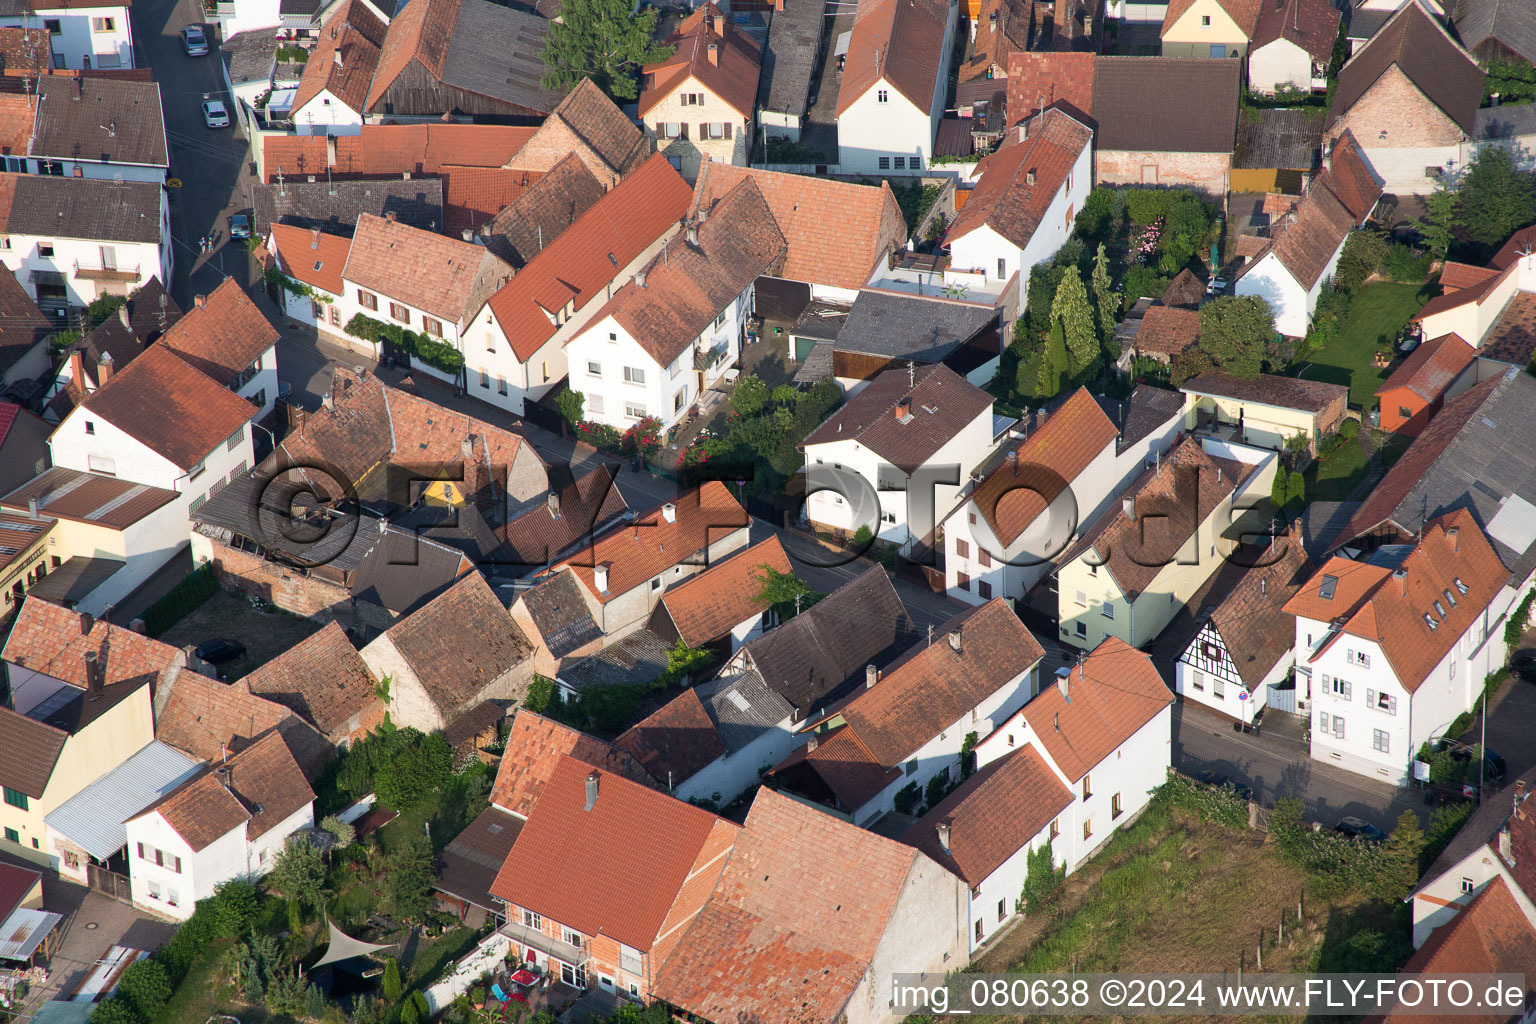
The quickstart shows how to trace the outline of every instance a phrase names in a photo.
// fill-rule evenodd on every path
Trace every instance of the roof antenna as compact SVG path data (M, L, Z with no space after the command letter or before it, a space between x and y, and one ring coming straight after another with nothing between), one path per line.
M909 379L909 388L915 387L915 361L909 361L908 363Z
M934 625L931 623L927 625L928 644L931 646L933 642Z

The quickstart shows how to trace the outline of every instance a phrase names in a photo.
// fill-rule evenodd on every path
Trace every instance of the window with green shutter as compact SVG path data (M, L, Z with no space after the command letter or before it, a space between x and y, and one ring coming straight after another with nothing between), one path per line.
M26 794L8 787L4 787L4 802L25 811L29 809L28 798Z

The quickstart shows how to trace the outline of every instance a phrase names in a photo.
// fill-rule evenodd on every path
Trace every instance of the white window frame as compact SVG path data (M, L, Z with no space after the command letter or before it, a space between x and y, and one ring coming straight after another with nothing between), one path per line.
M645 372L644 368L626 366L623 367L623 379L625 383L643 386L646 382Z

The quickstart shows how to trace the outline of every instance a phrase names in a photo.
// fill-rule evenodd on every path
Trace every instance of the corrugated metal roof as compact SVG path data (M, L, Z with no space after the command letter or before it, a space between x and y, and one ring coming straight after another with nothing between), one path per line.
M25 908L14 911L0 926L0 960L25 961L31 956L62 919L63 915Z
M1492 539L1515 551L1524 552L1536 539L1536 506L1518 494L1509 494L1504 500L1499 510L1488 523L1487 532Z
M59 1000L52 1000L42 1005L33 1018L32 1024L87 1024L96 1004L85 1002L74 1002Z
M46 817L48 828L66 837L99 860L104 860L126 844L125 821L160 799L195 773L201 764L160 741L153 741L116 768L97 779Z

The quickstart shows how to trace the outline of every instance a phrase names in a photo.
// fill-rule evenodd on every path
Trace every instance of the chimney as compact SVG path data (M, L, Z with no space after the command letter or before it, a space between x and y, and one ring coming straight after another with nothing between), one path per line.
M104 386L109 382L112 377L114 369L114 362L110 352L103 352L98 362L98 380L100 386Z
M1057 670L1056 677L1056 685L1062 696L1070 704L1070 687L1071 667L1066 667Z
M816 750L819 745L819 738L817 735L813 734L809 739L806 745L806 752L808 753Z
M661 514L664 520L670 524L676 522L677 506L673 503L669 502L662 505L661 510Z
M1004 459L1011 469L1012 475L1017 476L1018 472L1018 451L1015 449L1008 452Z
M1135 499L1134 495L1128 495L1122 498L1122 509L1126 517L1131 519L1135 519Z
M402 180L408 181L411 180L412 172L408 170L402 172Z
M72 378L83 394L88 391L83 370L83 356L79 348L73 348L70 354L70 364Z
M594 770L585 778L585 811L591 811L595 805L598 797L600 775Z
M76 75L73 79L73 83L72 98L77 101L82 99L83 82L80 76Z
M561 516L560 494L556 491L552 489L547 496L546 504L550 516L554 519L559 519Z
M39 499L33 497L28 499L28 512L29 518L36 520L40 518L39 513Z
M961 632L957 629L949 632L948 637L948 642L951 649L957 653L962 652L962 645Z
M343 59L340 47L338 47L333 52L334 65L339 68L343 66Z
M1219 486L1222 483L1223 477L1223 469L1218 464L1217 471L1217 482Z
M84 661L86 680L86 689L88 693L94 694L100 692L102 685L102 675L98 652L94 650L84 652Z
M1401 585L1401 594L1406 597L1407 591L1407 573L1405 569L1399 568L1393 572L1393 578L1399 580Z
M464 242L472 242L474 235L472 229L465 227L461 232L461 237Z
M386 220L392 222L396 222L397 216L395 211L386 211L385 216Z
M785 0L775 0L775 10L781 12L785 9Z
M80 613L79 618L80 632L82 636L88 636L93 628L94 624L94 616L89 613Z
M334 168L338 160L338 145L336 136L327 134L326 138L327 154L327 166Z
M1036 173L1034 169L1029 169L1026 173L1026 184L1031 187L1035 185L1036 181Z
M879 674L878 670L874 664L868 664L865 668L865 681L866 689L873 688L879 678Z
M707 55L710 64L718 66L719 60L719 48L717 43L711 42L707 48Z
M467 463L473 461L474 457L474 435L466 435L461 441L461 457L463 461Z
M696 225L690 225L686 230L686 242L691 246L698 246L698 231Z
M207 298L206 294L199 294L194 297L194 304L197 309L202 309L206 308Z
M951 826L947 823L939 823L936 827L937 836L940 844L946 854L950 853L950 848Z
M1459 527L1454 526L1446 529L1446 534L1452 544L1453 553L1459 553Z
M594 584L599 592L605 594L608 592L610 563L604 562L594 567Z
M895 404L894 411L895 418L900 422L904 423L910 420L911 416L911 401L910 397L904 397Z
M646 274L643 270L635 274L634 279L637 287L642 288L646 288Z

